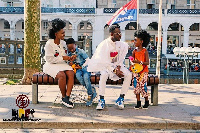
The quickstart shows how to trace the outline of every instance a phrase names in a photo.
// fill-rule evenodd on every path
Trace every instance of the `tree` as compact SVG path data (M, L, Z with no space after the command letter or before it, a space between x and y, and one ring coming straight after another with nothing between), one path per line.
M24 42L24 76L22 80L22 84L31 84L32 75L36 72L40 71L41 67L40 56L40 17L41 11L40 4L40 0L25 0L25 8L24 13L25 23Z

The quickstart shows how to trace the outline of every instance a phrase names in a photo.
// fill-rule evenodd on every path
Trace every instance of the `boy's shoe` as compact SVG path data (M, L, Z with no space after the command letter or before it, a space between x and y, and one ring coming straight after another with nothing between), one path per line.
M73 108L74 106L74 104L66 99L66 97L64 98L62 98L62 105L63 103L66 107L70 108Z
M143 107L143 109L148 109L149 104L149 100L147 101L145 101L145 103Z
M133 108L138 109L142 108L141 105L141 101L137 101L137 105Z
M105 100L104 99L100 99L98 102L98 104L96 108L97 110L101 110L105 108Z
M93 88L93 94L92 95L88 95L88 100L86 104L86 106L90 106L89 107L91 106L93 101L97 94L95 88L93 86L92 90Z
M124 98L120 97L116 100L115 106L116 104L119 108L120 109L124 109Z

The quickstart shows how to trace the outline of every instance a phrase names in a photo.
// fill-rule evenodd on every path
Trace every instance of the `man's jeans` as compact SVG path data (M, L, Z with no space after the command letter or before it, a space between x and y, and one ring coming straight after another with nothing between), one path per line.
M93 94L91 84L91 79L90 81L91 75L91 73L87 71L87 70L83 68L84 69L78 69L76 72L76 77L80 83L80 84L84 86L87 90L88 95L92 95Z

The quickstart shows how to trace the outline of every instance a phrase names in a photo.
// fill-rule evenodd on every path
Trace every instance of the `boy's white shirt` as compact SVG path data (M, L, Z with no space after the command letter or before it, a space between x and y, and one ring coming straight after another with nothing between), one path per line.
M123 63L125 59L126 55L128 52L128 44L124 42L120 41L113 42L110 37L106 39L99 44L94 54L91 59L86 62L88 62L88 66L87 71L92 72L98 72L107 70L106 71L108 72L110 79L114 80L118 80L119 78L113 71L118 65L122 67L126 67L125 66ZM111 63L110 54L111 51L112 53L115 49L118 53L118 58L117 62L113 63ZM116 45L116 47L113 46Z

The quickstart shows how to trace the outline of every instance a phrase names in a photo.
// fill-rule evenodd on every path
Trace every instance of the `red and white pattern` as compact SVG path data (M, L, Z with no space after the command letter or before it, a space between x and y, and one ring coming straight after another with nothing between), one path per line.
M146 82L146 86L147 84L148 73L145 73L145 72L141 74L135 73L133 73L133 83L134 81L134 77L136 77L137 83L136 87L134 87L134 82L133 84L134 90L134 94L140 94L141 92L142 97L148 97L149 95L148 88L146 91L144 86Z

